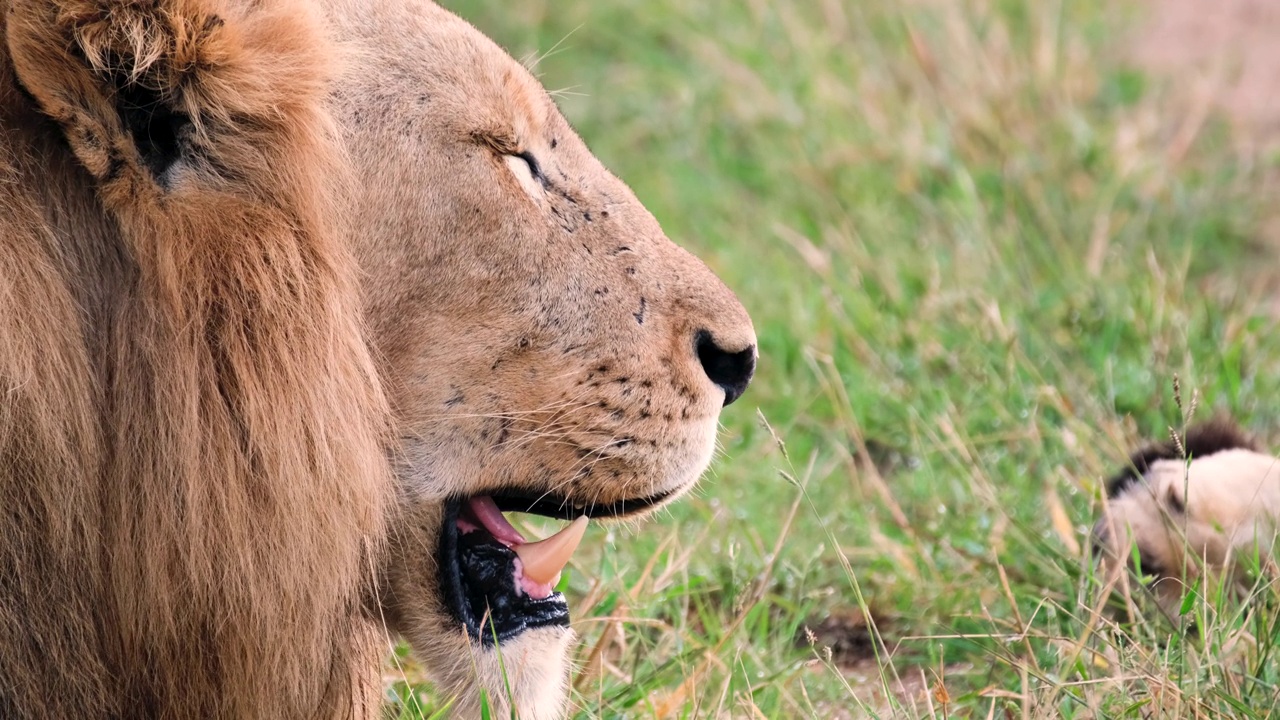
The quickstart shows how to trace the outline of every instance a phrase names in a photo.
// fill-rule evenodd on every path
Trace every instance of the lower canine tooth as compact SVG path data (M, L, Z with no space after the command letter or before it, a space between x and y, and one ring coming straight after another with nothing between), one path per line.
M521 560L524 577L541 584L554 584L584 535L588 524L588 517L581 516L552 536L538 542L517 545L513 549Z

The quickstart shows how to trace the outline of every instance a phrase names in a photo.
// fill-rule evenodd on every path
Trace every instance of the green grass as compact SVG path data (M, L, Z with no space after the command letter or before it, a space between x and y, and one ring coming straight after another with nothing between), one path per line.
M746 396L723 415L722 456L696 496L642 527L592 531L568 584L581 642L574 700L581 717L1265 717L1280 700L1276 589L1261 582L1253 602L1241 604L1208 588L1188 605L1199 632L1155 614L1135 584L1128 603L1107 596L1083 546L1098 509L1099 479L1120 466L1132 444L1224 411L1270 440L1280 426L1280 340L1261 285L1270 256L1252 239L1266 198L1250 194L1259 181L1233 162L1222 122L1189 128L1158 82L1122 64L1118 51L1131 18L1113 3L1016 0L901 1L455 0L447 4L520 57L544 54L536 69L595 154L633 187L672 238L699 254L737 291L754 318L761 343L760 375ZM429 717L430 692L401 682L395 688L404 718Z

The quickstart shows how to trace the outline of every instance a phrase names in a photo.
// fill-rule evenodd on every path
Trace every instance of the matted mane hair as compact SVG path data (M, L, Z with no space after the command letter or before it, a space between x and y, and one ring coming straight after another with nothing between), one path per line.
M0 0L0 438L0 717L338 717L373 714L378 702L378 632L366 607L390 489L384 446L385 406L363 338L350 259L336 241L342 219L330 192L341 177L338 147L322 107L334 49L314 15L298 2L49 0Z

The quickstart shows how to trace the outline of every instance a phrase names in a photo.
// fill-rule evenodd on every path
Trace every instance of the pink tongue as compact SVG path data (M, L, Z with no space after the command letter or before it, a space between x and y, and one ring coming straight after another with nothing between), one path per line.
M500 542L509 547L526 543L525 538L510 524L490 496L478 496L468 499L468 505L469 509L491 535Z

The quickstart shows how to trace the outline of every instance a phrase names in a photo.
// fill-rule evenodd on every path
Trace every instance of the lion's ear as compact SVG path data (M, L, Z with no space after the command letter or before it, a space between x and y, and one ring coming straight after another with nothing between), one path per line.
M105 187L132 195L162 193L186 184L224 186L229 179L270 175L270 149L281 135L307 127L297 116L308 114L323 92L327 63L317 23L293 3L212 0L13 0L7 20L6 38L20 82L48 115L61 124L69 145L84 166Z

